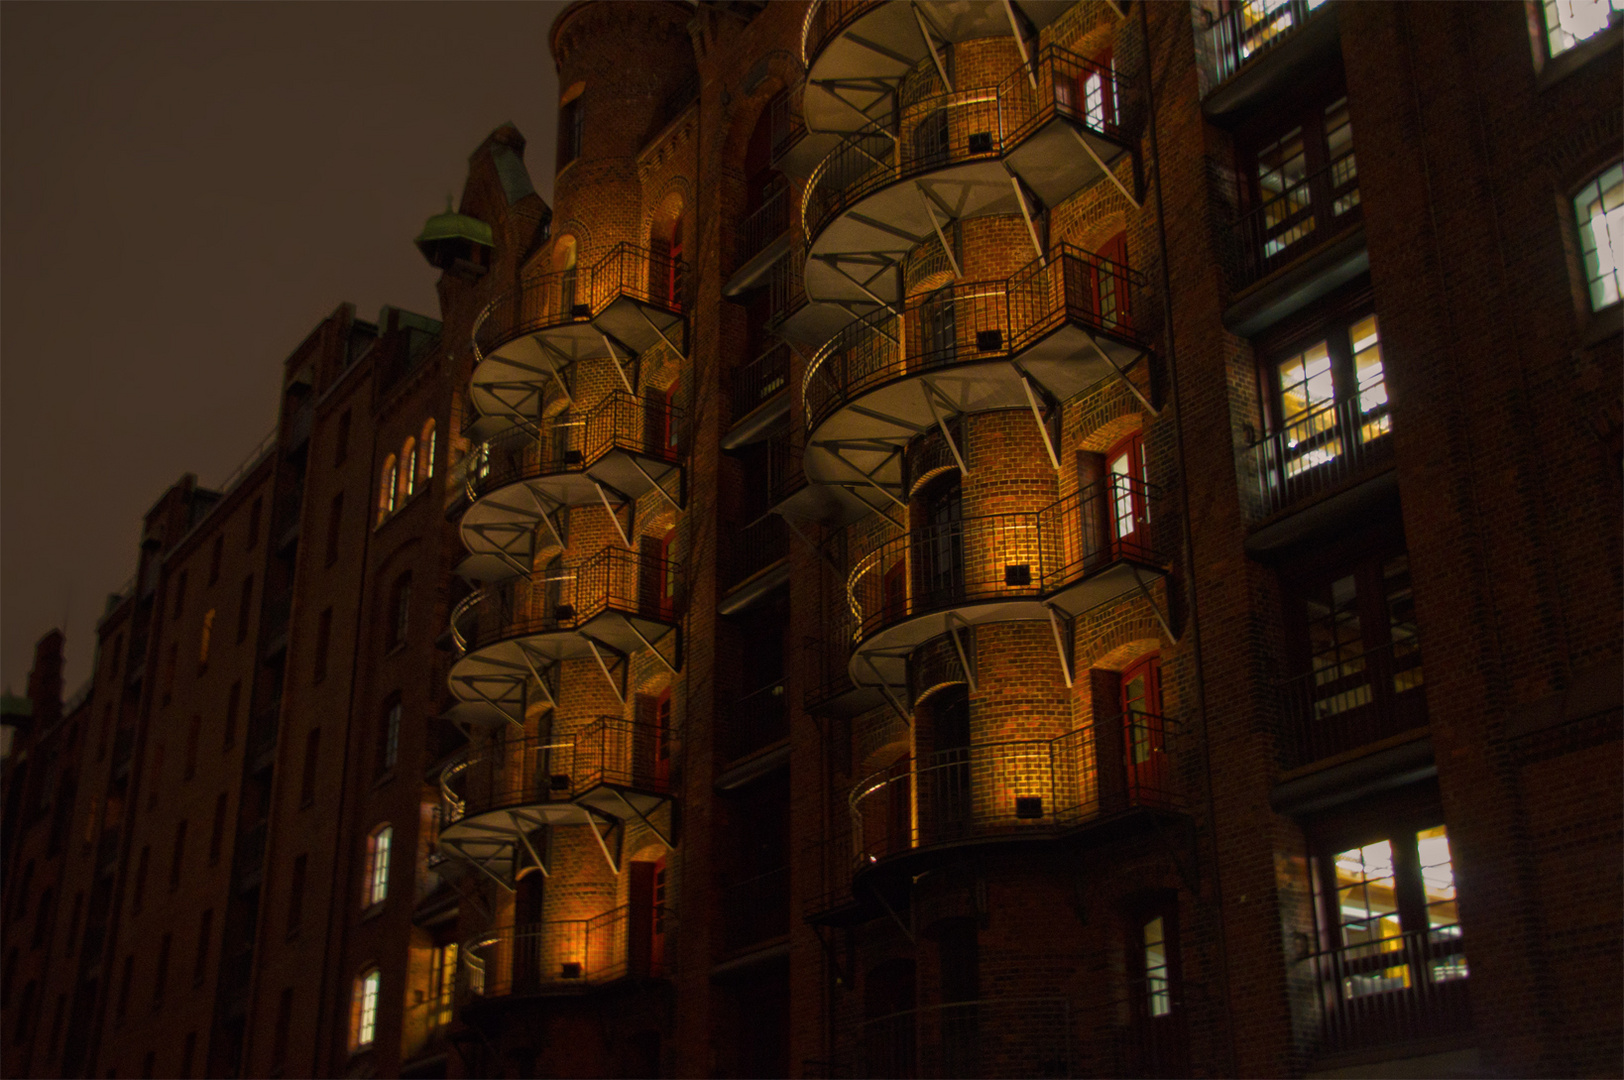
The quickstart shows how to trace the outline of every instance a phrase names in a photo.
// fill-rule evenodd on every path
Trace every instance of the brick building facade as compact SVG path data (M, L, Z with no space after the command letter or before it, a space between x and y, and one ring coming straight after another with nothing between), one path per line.
M62 703L60 634L44 638L7 760L2 1051L13 1075L779 1076L1588 1075L1616 1073L1621 1046L1621 276L1624 192L1620 14L1608 3L815 2L572 5L551 31L561 93L552 205L534 191L518 131L501 126L474 151L458 209L430 219L417 245L440 275L438 317L338 308L286 360L279 428L221 492L182 478L148 512L133 583L108 602L91 686Z

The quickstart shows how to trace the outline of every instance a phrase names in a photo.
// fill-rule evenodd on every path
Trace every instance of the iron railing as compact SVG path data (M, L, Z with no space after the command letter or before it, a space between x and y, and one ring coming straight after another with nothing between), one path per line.
M576 630L608 610L670 624L679 616L682 593L682 567L666 558L610 546L587 559L482 588L468 595L452 612L451 627L456 645L464 653L498 641L517 637Z
M1030 69L1023 64L996 86L966 89L926 97L846 137L812 171L801 208L805 236L816 237L836 217L879 188L940 169L980 160L996 160L1011 152L1051 120L1062 117L1116 143L1125 139L1120 121L1125 85L1118 73L1051 44L1039 50Z
M1292 419L1278 431L1267 434L1244 450L1247 473L1252 480L1258 516L1263 518L1336 487L1354 478L1392 462L1391 415L1384 393L1379 402L1368 404L1356 398L1328 403Z
M1447 925L1323 951L1306 959L1319 989L1321 1010L1320 1051L1337 1052L1452 1034L1471 1029L1471 1017L1467 995L1468 969L1459 925Z
M1171 775L1168 744L1176 738L1177 725L1164 717L1136 711L1054 738L979 744L937 751L916 761L907 758L858 782L848 795L856 863L870 863L911 850L997 836L1022 836L1071 828L1103 816L1136 808L1175 810L1183 804Z
M780 341L769 347L755 359L736 368L732 371L731 420L736 422L776 396L788 386L790 372L791 351L787 343Z
M904 620L974 602L1048 597L1121 561L1158 566L1168 562L1155 545L1151 527L1163 520L1161 492L1155 486L1126 475L1114 474L1037 511L988 515L914 529L886 540L854 559L846 584L857 641Z
M462 963L457 977L460 1000L582 990L629 977L664 977L668 970L659 944L649 940L656 935L656 924L670 922L670 909L647 911L647 933L629 904L587 919L553 921L497 928L467 941L461 948Z
M673 313L682 313L687 264L682 260L629 243L616 244L591 268L575 268L536 275L523 280L518 287L493 299L476 319L472 333L476 364L496 349L524 335L592 319L617 300L626 298Z
M853 839L846 831L840 831L834 835L806 844L803 865L816 865L815 888L803 894L803 916L809 919L826 914L853 902L851 882L855 864Z
M748 948L787 934L790 926L790 871L787 865L759 875L732 883L723 888L724 943L729 951Z
M621 451L671 463L678 463L684 417L682 410L658 397L642 397L616 389L585 414L563 423L554 423L540 436L524 428L515 428L489 440L473 451L467 477L469 498L477 499L515 482L588 469L612 451Z
M1320 658L1313 672L1283 681L1278 689L1283 720L1282 747L1285 768L1295 768L1427 725L1428 719L1419 639L1412 632L1401 641L1352 656Z
M803 242L785 257L775 262L768 275L766 285L768 292L768 314L765 328L775 331L790 317L805 307L808 301L805 291L804 276L806 249Z
M1310 15L1325 4L1328 0L1242 0L1212 22L1207 31L1203 59L1206 69L1206 92L1210 92L1232 76L1248 60L1273 48L1303 26Z
M725 589L730 589L785 558L789 548L789 534L783 518L769 513L746 525L735 525L727 529L724 544L723 570L725 577L722 584Z
M612 717L600 717L572 734L556 738L528 737L504 740L498 737L455 758L440 775L443 800L442 829L468 817L502 809L570 801L599 786L608 785L659 794L670 792L675 741L669 729Z
M803 24L801 53L802 65L806 68L811 67L811 60L830 39L867 11L879 6L884 0L814 0L809 5Z
M1132 312L1140 307L1146 278L1133 268L1060 243L1046 257L1031 262L1007 280L958 283L909 299L900 317L883 310L846 326L810 360L801 384L808 430L813 430L839 407L863 394L900 379L961 364L994 361L1022 351L1067 322L1146 348L1149 339L1133 325Z
M848 609L834 614L824 622L822 636L806 639L803 649L803 704L806 709L814 710L855 689L849 671L852 644L857 634L858 623Z
M1362 218L1355 152L1350 150L1320 169L1270 197L1235 221L1234 232L1239 259L1236 289L1244 288L1291 262L1318 243Z
M782 678L742 695L723 708L718 726L719 759L726 762L736 761L786 738L789 732L787 700Z
M760 206L745 216L739 224L735 252L735 268L743 266L789 230L793 219L794 203L793 194L785 180L779 176L764 193Z

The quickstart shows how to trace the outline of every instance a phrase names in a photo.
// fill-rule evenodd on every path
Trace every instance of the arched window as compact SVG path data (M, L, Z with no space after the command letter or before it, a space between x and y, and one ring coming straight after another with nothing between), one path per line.
M385 460L382 472L379 500L379 522L395 511L396 505L396 492L398 476L398 467L395 457L392 455Z
M360 974L353 985L350 1030L351 1049L357 1051L370 1047L374 1041L378 997L380 989L381 975L375 967Z
M425 484L434 477L435 465L436 437L435 421L429 418L425 423L419 443L420 451L418 468L420 483Z
M554 265L558 272L558 312L561 317L572 318L575 307L578 301L577 292L577 245L574 237L565 235L559 238L554 249Z
M386 823L375 828L367 837L366 877L363 890L363 907L368 908L387 900L389 866L392 843L392 826Z
M648 289L650 299L673 310L681 310L681 267L684 250L683 204L678 196L672 196L662 207L650 228L649 241L650 263Z
M411 498L416 491L418 457L416 443L412 437L408 437L404 442L401 453L400 486L402 503Z

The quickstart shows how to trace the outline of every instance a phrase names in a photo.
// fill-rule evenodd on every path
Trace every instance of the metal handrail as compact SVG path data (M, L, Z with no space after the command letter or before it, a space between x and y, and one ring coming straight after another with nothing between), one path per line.
M737 246L735 253L735 267L741 267L768 247L770 243L788 231L792 221L792 193L786 180L779 178L756 210L749 213L739 222Z
M635 956L632 931L632 905L624 905L590 918L510 925L493 929L466 941L459 950L462 961L458 973L458 997L463 999L561 991L599 985L631 976L664 977L668 966L657 955ZM675 915L670 907L662 907L650 912L650 918L670 922Z
M1295 259L1302 252L1337 229L1362 217L1355 151L1349 150L1318 170L1268 198L1238 218L1233 225L1240 261L1236 287L1245 287Z
M1277 686L1282 719L1281 740L1285 768L1292 769L1424 726L1428 719L1425 694L1421 692L1424 676L1420 637L1411 631L1401 640L1351 656L1324 659L1316 670L1284 680Z
M1034 831L1068 829L1111 813L1138 807L1171 810L1182 802L1169 774L1167 744L1180 734L1176 720L1134 710L1055 738L983 743L937 751L920 760L906 758L857 782L848 794L855 864L864 865L910 850L997 835L1028 835Z
M1156 486L1122 474L1110 474L1095 484L1034 511L984 515L918 528L880 540L875 546L855 556L846 583L847 600L854 619L855 641L910 618L959 605L993 599L1046 598L1120 561L1162 566L1168 559L1156 549L1151 526L1161 521L1161 492ZM895 577L888 589L887 577L901 572L900 588Z
M808 430L813 430L846 402L901 378L961 364L997 360L1025 349L1068 321L1146 349L1150 338L1134 326L1132 312L1140 307L1146 287L1146 276L1130 267L1062 243L1005 279L958 283L909 299L899 316L883 309L846 326L813 355L802 378L802 397Z
M517 807L571 801L603 783L658 794L670 792L675 739L667 728L602 715L566 738L534 737L504 739L498 734L488 743L459 755L441 774L440 785L445 808L442 829L473 815Z
M885 0L812 0L804 17L801 38L801 59L803 69L810 69L810 57L821 50L828 40L866 11L878 7Z
M1121 117L1125 81L1118 73L1052 44L1038 51L1030 67L1023 65L996 85L951 91L922 98L844 138L813 170L804 191L801 217L805 236L816 237L836 217L879 188L932 171L972 161L1002 158L1053 118L1064 117L1116 142L1125 139ZM1092 75L1112 89L1091 106L1079 87Z
M1451 1034L1471 1027L1471 1015L1467 996L1468 970L1460 927L1450 924L1326 950L1304 958L1321 990L1321 1051L1334 1052Z
M731 418L735 422L773 398L789 384L791 351L787 342L777 341L752 360L735 368L732 374L732 407Z
M789 712L784 680L780 677L766 685L740 696L723 707L718 726L719 760L730 762L739 760L787 737L789 733Z
M1210 59L1208 91L1215 89L1237 72L1246 61L1273 48L1300 28L1310 15L1325 4L1328 0L1244 0L1211 22L1206 31L1207 39L1206 57Z
M675 464L681 456L672 445L673 433L680 432L685 417L682 409L659 398L643 397L616 389L589 411L566 425L554 424L539 434L522 425L492 438L472 451L480 463L468 475L469 497L477 499L514 483L560 473L585 471L616 449Z
M515 288L497 296L478 314L471 333L476 366L493 350L526 334L595 318L612 303L624 296L677 315L682 312L683 285L689 268L685 261L628 242L617 244L589 269L574 268L529 276Z
M1247 472L1254 480L1259 517L1266 517L1290 505L1337 486L1373 468L1389 463L1392 453L1390 407L1383 394L1381 401L1368 406L1358 398L1330 402L1292 418L1290 422L1250 444L1243 453Z
M584 561L565 564L552 573L544 570L485 587L470 594L452 611L451 625L454 641L462 654L496 641L518 636L574 630L609 610L666 622L676 619L682 605L682 567L671 560L619 547L607 547Z

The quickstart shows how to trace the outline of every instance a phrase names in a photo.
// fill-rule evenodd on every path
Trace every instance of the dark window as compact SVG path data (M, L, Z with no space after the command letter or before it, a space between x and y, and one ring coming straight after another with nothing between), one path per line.
M286 1063L294 993L294 989L290 987L282 990L280 994L274 1030L271 1057L271 1068L278 1073L284 1068Z
M164 760L166 747L163 741L159 740L154 745L151 753L150 774L147 809L153 808L157 805L162 784Z
M193 977L194 985L201 985L205 980L212 935L213 908L204 911L201 917L195 955Z
M222 850L229 798L227 793L222 792L217 797L212 826L208 859L208 866L218 865Z
M301 854L294 859L291 871L286 929L286 935L291 938L297 934L302 921L302 911L307 869L307 855Z
M407 572L398 577L392 588L389 607L389 620L386 637L387 647L392 650L404 643L408 634L411 593L411 574Z
M242 582L240 594L238 614L237 639L239 643L245 641L249 631L254 581L251 575Z
M328 658L333 610L327 607L319 616L313 668L313 682L320 683L326 678L328 666Z
M337 562L341 529L343 501L343 494L341 492L334 495L331 503L326 538L325 565L330 566Z
M63 993L58 996L53 1012L48 1045L48 1054L53 1056L57 1054L60 1048L60 1043L67 1002L67 994Z
M172 617L178 618L183 613L187 581L187 573L183 570L177 578L173 596L173 602Z
M1250 280L1264 275L1358 220L1360 197L1347 101L1338 72L1335 83L1316 91L1295 95L1281 108L1266 115L1237 138L1247 208L1240 239L1246 247Z
M560 170L579 157L581 153L584 130L584 108L582 98L578 96L562 106L560 114L557 159L556 168Z
M65 946L65 952L68 957L74 956L77 948L84 902L84 893L81 891L76 893L71 911L70 920Z
M133 955L126 955L120 978L120 985L116 1007L116 1017L121 1020L127 1015L129 995L133 976L134 959Z
M915 577L921 604L927 607L940 606L961 595L964 584L962 545L962 503L960 477L956 471L945 475L930 486L921 497L919 511L922 527L916 531L914 543Z
M343 464L347 458L348 446L351 424L351 412L347 409L338 419L336 428L334 465L336 467Z
M314 789L316 784L320 737L320 728L313 728L307 734L306 744L301 778L300 799L300 807L311 806L314 801Z
M197 1041L197 1031L190 1031L185 1038L181 1064L178 1075L186 1079L192 1075Z
M380 776L390 772L395 766L398 760L400 728L402 715L402 703L397 699L386 706L378 737L378 766L377 771Z
M214 542L211 552L207 584L213 585L219 578L222 563L224 539L223 535L217 535Z
M164 933L161 939L157 959L154 983L154 999L155 1003L162 1000L167 986L168 970L173 940L173 935L169 933Z
M180 884L184 858L184 852L187 829L187 822L183 820L177 824L176 828L169 879L170 890L176 890Z
M132 911L138 913L142 910L146 882L150 859L150 845L144 845L138 859L136 872L131 901Z
M246 542L247 549L251 550L256 546L260 527L262 508L262 498L256 497L250 509Z
M225 719L223 727L223 749L229 750L234 744L241 693L241 682L237 681L231 686L228 697Z
M36 949L45 943L52 927L56 901L54 889L48 886L41 894L36 914L31 944Z

